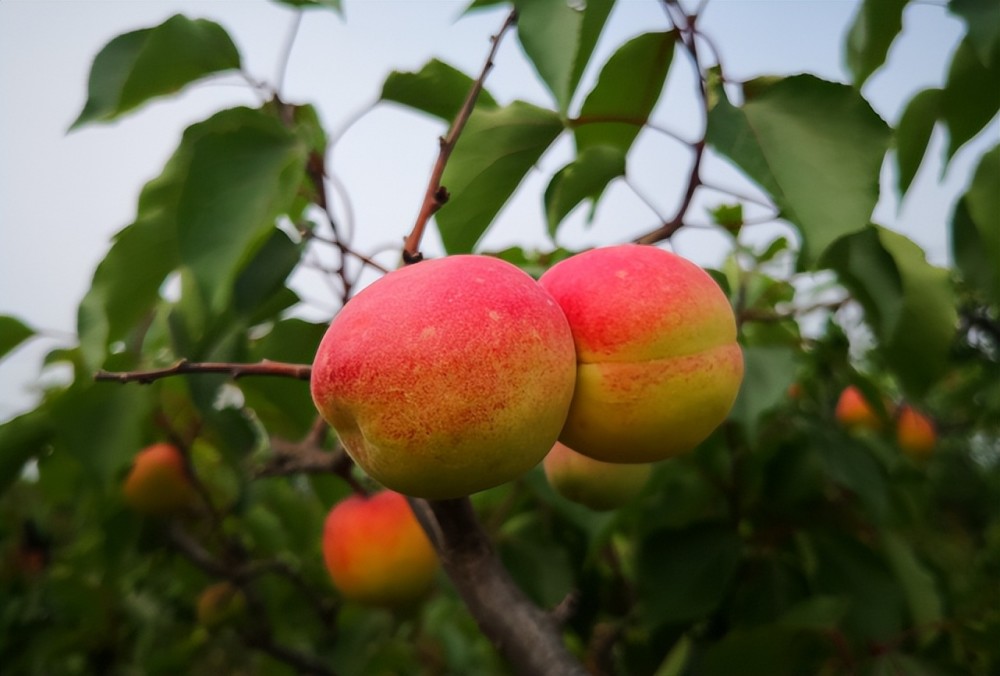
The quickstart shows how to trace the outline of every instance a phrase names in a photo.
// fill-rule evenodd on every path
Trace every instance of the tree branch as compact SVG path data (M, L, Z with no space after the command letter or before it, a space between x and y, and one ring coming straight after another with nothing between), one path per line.
M436 545L444 568L482 631L521 676L584 676L585 672L582 666L568 651L563 643L560 630L554 618L534 605L516 584L501 563L489 539L478 523L469 499L457 499L425 502L438 527L431 540L437 537Z
M134 382L148 384L158 379L177 375L201 373L221 373L230 375L234 379L251 376L283 377L309 381L311 374L311 365L295 364L265 360L255 363L205 362L190 362L182 358L172 366L159 369L139 371L113 372L102 370L98 371L93 378L97 381L106 381L123 383Z
M512 11L506 18L499 31L491 37L492 46L479 76L474 83L447 134L440 139L440 149L414 226L404 243L402 255L405 264L419 262L422 258L419 248L424 231L431 216L445 204L449 198L448 190L441 184L441 179L450 156L466 124L472 113L487 76L491 69L502 38L509 28L516 23L517 15L516 11Z

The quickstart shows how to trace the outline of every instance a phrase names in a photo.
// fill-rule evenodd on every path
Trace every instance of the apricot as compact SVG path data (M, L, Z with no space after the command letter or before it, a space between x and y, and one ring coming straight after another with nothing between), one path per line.
M382 491L370 496L354 495L335 505L326 518L322 540L322 549L326 565L335 586L344 598L364 604L389 607L404 606L419 599L430 589L439 566L437 555L403 495L389 491Z
M460 497L510 481L538 464L558 437L572 396L576 371L573 340L567 320L554 300L527 274L505 261L487 256L462 255L421 262L389 273L353 297L334 319L321 342L313 364L311 390L316 407L337 432L348 453L364 471L387 488L412 496L435 499Z
M135 510L141 513L154 516L166 516L184 511L194 506L197 499L197 493L192 482L181 451L174 445L167 443L156 443L141 450L136 456L122 487L124 501Z
M725 419L736 398L743 376L743 361L733 311L723 291L707 273L692 262L652 246L622 245L596 249L562 260L543 275L539 282L560 304L572 328L577 358L577 384L560 441L578 452L598 460L621 463L648 463L691 451Z
M865 429L873 431L879 431L884 427L881 419L859 388L851 384L843 390L838 400L835 411L835 417L840 424L847 429L855 431Z
M227 623L242 615L246 608L246 601L242 591L235 585L227 580L207 586L200 594L196 603L196 616L199 623L208 628L214 628Z
M543 461L543 467L547 480L554 491L569 500L597 511L607 511L623 506L638 497L648 482L652 469L651 464L623 464L603 462L578 453L558 441Z
M902 451L915 458L925 458L933 452L937 441L937 434L933 422L923 414L908 405L903 405L900 410L896 423L896 431L897 443Z

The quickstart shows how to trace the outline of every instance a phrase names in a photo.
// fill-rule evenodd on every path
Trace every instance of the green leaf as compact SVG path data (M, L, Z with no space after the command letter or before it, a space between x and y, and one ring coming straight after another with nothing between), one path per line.
M508 106L495 109L480 109L473 112L454 150L442 178L442 184L450 193L450 199L437 214L436 219L446 251L453 254L471 251L518 185L563 129L558 113L523 102L517 101Z
M58 447L72 454L97 481L107 487L146 441L144 425L153 403L152 388L114 383L83 382L75 385L53 402L52 415Z
M248 318L251 323L256 323L272 316L288 306L272 307L272 299L279 294L284 298L287 290L291 295L287 300L293 300L296 296L285 287L285 281L299 262L304 244L293 242L287 234L275 228L261 247L237 277L234 286L232 307L235 312Z
M517 26L520 43L544 83L549 87L561 112L566 113L581 77L613 6L613 0L589 0L574 6L566 0L515 0L518 16Z
M188 129L183 139L181 152L187 153L186 173L181 177L182 189L175 213L180 261L192 270L201 290L213 309L222 309L228 301L234 277L271 232L278 216L288 210L303 179L307 150L304 144L275 118L253 109L237 108L220 112L211 118Z
M709 113L707 140L716 150L730 159L775 199L784 217L799 227L803 240L802 260L806 263L815 261L829 245L841 237L866 227L877 200L880 168L889 140L889 129L857 91L848 86L822 80L810 75L799 75L778 80L762 79L744 84L745 103L737 108L729 102L720 86L713 92L717 102Z
M620 149L610 146L593 146L582 151L577 158L565 166L554 175L545 192L544 201L549 235L554 238L559 225L566 216L578 205L585 200L590 199L596 203L607 186L613 179L626 174L626 157Z
M937 626L943 614L942 600L934 577L920 561L910 544L903 538L893 533L882 533L882 547L893 571L904 592L909 608L913 626L919 629L920 641L923 646L932 641L938 632Z
M448 64L433 58L416 73L395 71L389 74L383 85L380 100L393 102L408 106L442 119L449 123L455 119L474 84L474 80L464 73ZM479 92L476 105L486 108L494 108L498 105L489 92L484 89Z
M788 388L796 378L796 352L791 348L772 346L747 346L743 348L744 364L744 376L739 394L731 412L730 417L744 425L750 438L755 438L758 430L761 416L769 410L781 404L786 400Z
M13 316L0 315L0 358L2 358L26 340L34 335L35 331Z
M726 634L722 639L709 645L704 654L696 672L703 676L732 676L736 674L743 676L797 676L820 673L824 659L830 651L829 643L820 636L772 624Z
M921 91L912 98L903 113L896 130L896 156L898 168L898 183L900 195L905 195L923 160L934 126L941 114L941 104L942 90L933 88Z
M274 0L275 2L295 7L302 10L316 8L326 8L331 9L339 14L343 15L341 0Z
M902 14L908 0L863 0L849 31L845 48L847 64L853 75L856 86L859 90L871 74L883 64L893 41L902 29Z
M647 121L664 87L664 83L673 57L676 34L672 32L643 34L622 45L610 58L603 68L596 84L585 100L577 119L573 121L578 153L594 146L608 145L617 147L626 154L640 131Z
M960 147L977 135L996 115L1000 107L1000 87L989 85L1000 82L1000 50L996 50L988 63L984 64L977 55L970 37L966 36L954 53L947 77L941 102L942 117L949 132L949 143L946 157L950 160Z
M847 596L851 604L844 619L844 628L855 636L866 639L883 640L898 633L903 628L903 598L892 574L881 558L873 551L853 538L838 534L813 532L808 538L813 547L817 562L815 578L815 588L818 593Z
M948 7L949 11L962 17L967 25L968 37L972 44L981 63L986 66L995 58L1000 48L1000 5L992 0L950 0Z
M868 321L879 339L878 349L905 389L915 395L922 395L943 374L947 364L948 352L957 324L955 301L947 271L928 264L921 248L903 236L883 228L875 227L844 239L831 249L826 261L864 307Z
M88 88L88 99L78 118L72 123L71 130L94 121L110 121L154 98L178 92L185 86L212 73L240 68L240 57L236 47L224 29L216 23L204 19L192 20L180 15L175 15L158 26L126 33L115 38L98 53L91 69Z
M888 486L884 469L875 459L867 447L857 440L844 436L832 435L827 431L814 427L815 445L819 453L829 479L854 493L862 503L870 519L876 523L884 521L889 512Z
M963 200L970 221L976 232L968 237L980 250L975 254L985 269L981 277L985 282L982 287L992 298L1000 300L1000 284L997 272L997 266L1000 259L1000 144L983 155L973 177L971 184Z
M969 213L967 198L963 198L957 204L953 215L951 229L952 249L956 264L965 283L982 291L993 302L1000 303L1000 276L995 261L986 254L988 247L983 238L983 234L973 220Z
M54 431L49 412L43 408L39 408L16 417L0 425L0 496L20 475L24 464L41 453L52 438Z
M221 111L206 121L190 126L160 176L146 184L140 196L136 221L117 234L112 248L96 270L91 288L79 308L78 327L86 363L93 369L101 364L106 346L115 340L124 340L135 324L149 313L160 298L160 287L168 274L182 264L188 267L212 311L220 311L228 304L238 274L272 232L277 216L290 207L302 178L307 152L306 144L273 117L260 110L237 108Z
M240 388L244 394L247 406L254 410L256 416L270 433L288 439L298 439L305 435L317 415L307 383L288 379L246 379L240 381ZM266 359L292 363L312 363L319 343L327 328L326 324L315 324L292 318L277 322L270 333L252 346L249 358L254 361Z
M741 556L743 542L730 528L708 524L677 531L671 530L653 532L643 540L638 559L638 580L644 617L653 626L690 621L707 615L715 609L726 595L730 581L735 573Z
M735 234L739 231L744 222L743 204L739 203L733 204L721 204L713 208L707 210L714 223L724 228L728 231Z

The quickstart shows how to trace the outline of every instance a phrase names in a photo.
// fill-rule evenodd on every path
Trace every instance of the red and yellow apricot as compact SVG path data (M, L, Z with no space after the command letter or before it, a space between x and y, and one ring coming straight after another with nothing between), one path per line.
M554 297L564 311L573 333L577 358L577 385L560 441L580 453L602 461L622 463L648 463L691 451L725 419L737 396L743 373L742 353L738 343L734 313L723 291L703 269L681 257L651 246L623 245L592 250L559 262L542 276L539 283Z
M156 443L141 450L136 456L122 487L123 500L137 512L154 516L166 516L182 512L193 507L197 500L197 494L187 468L182 452L174 444L164 443Z
M896 436L898 445L903 452L912 457L920 459L925 458L933 453L937 440L937 433L933 422L926 416L909 405L904 405L900 409L896 422Z
M652 472L652 464L623 464L603 462L578 453L558 441L543 461L543 467L547 480L554 491L569 500L598 511L612 510L625 505L638 497L648 482Z
M311 390L316 407L337 432L350 455L363 470L387 488L413 496L436 499L460 497L510 481L540 463L560 433L573 392L575 377L574 345L569 325L558 305L529 275L507 262L487 256L462 255L424 261L388 274L355 296L333 320L318 349L312 369Z
M326 518L322 540L322 549L326 565L335 586L344 598L364 604L391 607L404 606L421 598L431 587L439 566L437 555L403 495L389 491L382 491L370 496L354 495L335 505Z

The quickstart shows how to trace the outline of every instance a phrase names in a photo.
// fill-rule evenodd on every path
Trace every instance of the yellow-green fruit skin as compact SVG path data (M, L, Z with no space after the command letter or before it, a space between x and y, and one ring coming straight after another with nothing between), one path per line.
M543 467L547 480L554 491L567 499L597 511L608 511L624 506L637 498L646 486L652 473L652 464L623 464L603 462L578 453L558 441L543 462Z
M149 515L163 517L182 512L193 507L197 499L197 495L188 473L182 453L176 446L168 443L157 443L142 449L136 456L122 487L123 498L128 505L138 512Z
M403 495L390 491L382 491L370 496L354 495L333 506L325 522L322 544L324 559L334 585L345 598L362 604L386 607L400 607L413 603L426 594L432 585L439 566L437 555Z
M487 256L462 255L424 261L390 273L356 295L333 320L317 351L312 370L311 391L318 410L335 429L356 464L385 487L415 497L438 499L462 497L514 479L538 465L559 435L571 399L576 375L573 339L566 319L558 305L530 276L507 262Z
M705 271L686 259L651 246L624 245L591 250L560 262L542 276L539 283L557 300L566 315L574 337L577 359L577 383L565 426L559 440L574 450L597 460L616 463L649 463L688 452L706 438L727 416L738 393L743 374L743 361L733 311L723 291Z

